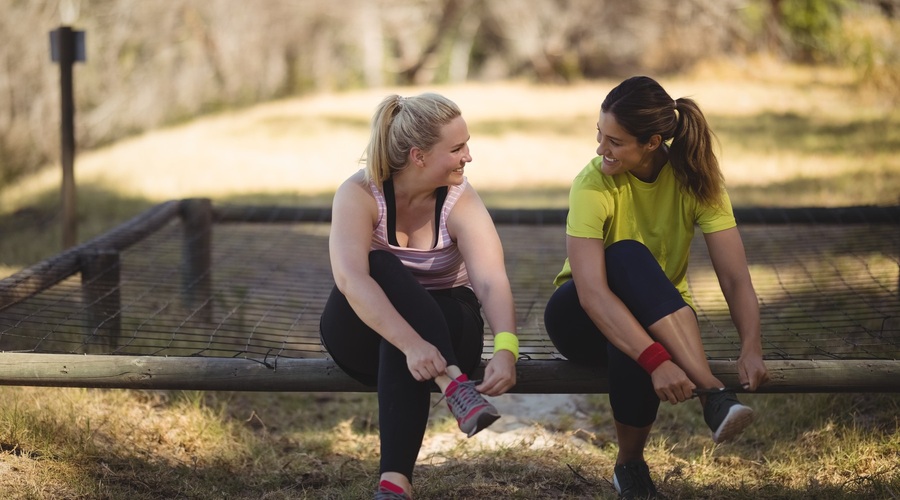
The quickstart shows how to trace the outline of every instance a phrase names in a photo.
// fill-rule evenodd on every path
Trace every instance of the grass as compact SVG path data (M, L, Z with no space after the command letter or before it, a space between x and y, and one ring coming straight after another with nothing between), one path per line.
M8 498L213 499L369 498L378 475L377 403L373 394L200 393L0 386L0 490ZM164 199L207 195L218 202L328 205L335 183L357 168L371 109L389 89L295 99L201 119L80 154L76 165L79 187L79 239L85 241ZM664 82L673 95L694 95L706 111L721 141L723 166L735 205L807 205L892 204L900 202L900 114L852 88L843 74L793 68L761 72L750 68L722 74L701 73ZM893 394L793 394L745 396L761 417L739 442L718 446L711 442L696 403L662 407L647 453L656 482L668 498L803 499L897 498L900 494L900 398ZM416 477L417 498L616 498L609 480L616 449L607 397L579 397L579 410L544 423L462 440L442 406L434 409ZM593 154L594 109L613 82L589 82L563 88L507 83L436 89L458 100L469 122L475 161L466 171L490 207L565 207L568 181ZM0 192L0 274L7 275L59 251L58 174L52 169ZM393 89L407 95L419 90Z
M0 416L3 453L0 457L0 486L16 498L367 498L376 479L377 459L376 405L373 394L199 393L8 387L0 389L5 404ZM800 395L749 395L744 398L760 412L761 420L737 443L717 446L711 443L696 404L663 407L647 452L658 486L670 498L893 498L900 490L898 415L900 401L892 395ZM509 442L491 445L489 439L456 441L423 460L417 471L418 498L616 498L607 479L616 455L606 396L589 396L584 403L591 415L548 430L525 433ZM446 411L434 410L427 439L437 439L449 433Z

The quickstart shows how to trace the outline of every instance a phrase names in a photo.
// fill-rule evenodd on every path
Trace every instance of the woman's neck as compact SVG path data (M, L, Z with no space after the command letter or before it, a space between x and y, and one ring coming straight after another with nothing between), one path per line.
M434 199L436 187L426 185L418 181L413 175L404 172L393 176L392 177L394 187L395 199L398 204L402 203L407 206L412 206L424 202L430 202Z
M639 169L634 169L631 173L638 179L647 183L651 183L655 181L663 167L668 161L668 148L664 145L662 145L654 151L652 156L646 161L646 166Z

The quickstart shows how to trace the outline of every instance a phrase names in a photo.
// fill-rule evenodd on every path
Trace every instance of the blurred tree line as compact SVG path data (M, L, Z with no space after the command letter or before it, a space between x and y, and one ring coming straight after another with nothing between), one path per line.
M86 32L88 62L75 66L76 127L78 148L92 148L131 134L212 111L313 91L377 86L523 78L539 82L562 83L600 77L678 73L705 59L766 53L795 63L851 65L864 82L896 93L900 85L899 0L534 0L51 0L0 0L0 152L0 187L56 159L59 151L59 67L50 61L48 33L61 24L60 12L75 19L71 27Z

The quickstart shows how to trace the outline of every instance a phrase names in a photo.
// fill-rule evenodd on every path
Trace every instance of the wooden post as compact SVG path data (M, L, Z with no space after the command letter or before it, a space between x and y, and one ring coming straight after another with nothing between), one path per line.
M61 190L63 219L62 226L62 245L64 250L73 246L77 243L77 209L74 170L75 144L74 119L75 110L73 92L73 66L76 61L85 61L84 48L84 32L72 30L69 26L62 26L50 33L51 49L51 60L58 62L60 67L60 86L61 122L60 129L62 176L62 186Z
M104 339L109 352L114 352L118 346L121 329L120 257L118 251L101 249L89 249L80 254L80 261L82 281L82 297L85 310L87 346L100 343Z
M193 318L208 322L212 320L212 287L211 264L212 232L212 205L210 199L184 199L181 206L181 214L184 230L183 234L182 277L182 294L185 307L195 312Z

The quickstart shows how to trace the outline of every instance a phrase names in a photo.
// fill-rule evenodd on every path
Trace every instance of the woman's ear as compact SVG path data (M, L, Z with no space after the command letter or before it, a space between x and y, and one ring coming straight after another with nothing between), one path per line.
M411 147L409 154L409 163L418 166L424 166L424 151L416 147Z
M654 151L662 144L662 140L661 135L657 134L653 134L650 138L647 144L648 151Z

